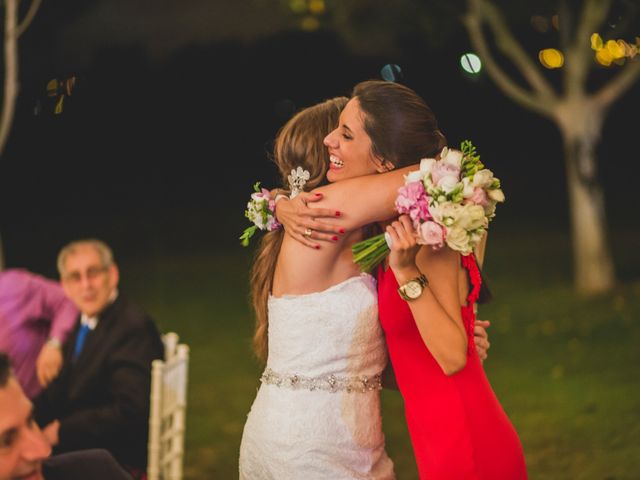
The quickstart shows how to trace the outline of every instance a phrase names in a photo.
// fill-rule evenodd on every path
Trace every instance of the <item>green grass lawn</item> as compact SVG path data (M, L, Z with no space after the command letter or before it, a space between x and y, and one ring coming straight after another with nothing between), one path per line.
M562 234L496 231L491 236L485 270L495 297L491 304L481 307L480 316L492 321L490 357L485 365L490 381L522 440L531 479L591 480L638 479L640 475L640 327L637 321L640 317L640 235L633 231L615 236L616 259L623 280L612 294L589 299L575 295L571 285L571 256L568 241ZM185 472L187 479L237 479L238 450L244 422L259 383L260 367L251 355L250 342L253 321L248 305L247 275L251 252L240 247L218 252L164 255L153 252L143 259L121 259L122 291L139 302L154 316L163 331L175 330L191 348ZM397 391L384 391L383 396L383 418L388 451L395 463L398 479L418 479L403 417L402 401Z

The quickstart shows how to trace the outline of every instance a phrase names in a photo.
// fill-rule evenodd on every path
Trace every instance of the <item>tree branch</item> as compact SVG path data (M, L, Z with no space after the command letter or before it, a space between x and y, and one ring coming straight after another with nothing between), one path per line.
M590 69L593 64L592 55L592 51L590 47L590 37L604 22L608 13L611 0L585 0L574 37L566 52L566 61L564 75L564 84L566 92L570 92L579 86L581 88L585 83L586 78Z
M479 19L484 19L491 29L496 38L496 45L503 54L508 57L519 70L532 88L536 91L539 97L549 99L551 99L556 95L552 87L540 72L536 64L532 62L528 53L521 47L520 43L514 36L509 29L506 21L501 13L490 0L470 0Z
M612 79L596 93L593 96L593 100L603 106L603 108L607 108L629 88L633 85L640 75L640 58L636 58L628 60L629 63Z
M18 25L16 33L16 38L18 38L27 30L36 14L43 0L32 0L29 9L22 22Z
M478 6L479 0L470 0L469 3L470 8L467 14L463 18L463 22L468 31L471 42L475 50L479 53L483 60L488 73L503 92L515 102L527 108L547 116L552 113L552 106L555 95L551 93L553 99L545 100L540 98L516 84L499 66L491 53L482 30L482 22L481 15L478 10Z

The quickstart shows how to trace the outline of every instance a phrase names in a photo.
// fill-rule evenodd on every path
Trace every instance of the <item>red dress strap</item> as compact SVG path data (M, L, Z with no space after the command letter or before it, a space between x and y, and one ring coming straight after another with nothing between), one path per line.
M479 297L482 281L480 273L474 253L461 256L461 264L467 271L471 285L470 291L467 296L467 304L461 308L463 323L468 336L468 353L470 354L475 351L474 333L475 321L476 317L475 315L474 306Z

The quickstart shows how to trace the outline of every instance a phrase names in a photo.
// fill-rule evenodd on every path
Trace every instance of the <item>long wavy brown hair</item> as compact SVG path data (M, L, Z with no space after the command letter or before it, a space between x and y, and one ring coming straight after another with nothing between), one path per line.
M310 172L310 177L305 186L305 190L310 190L327 182L325 177L329 163L327 150L323 143L324 138L338 125L340 113L348 101L347 97L336 97L300 111L287 122L279 131L276 137L273 155L273 160L279 170L284 188L288 187L287 178L291 171L299 166ZM250 282L253 308L256 320L253 344L256 356L262 361L266 361L268 354L268 299L272 289L274 273L284 234L283 229L264 234L256 251L251 272Z

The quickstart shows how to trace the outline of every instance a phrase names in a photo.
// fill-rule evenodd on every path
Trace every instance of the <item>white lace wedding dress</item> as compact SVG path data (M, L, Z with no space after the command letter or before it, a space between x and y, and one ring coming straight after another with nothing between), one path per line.
M293 296L269 297L269 350L267 367L261 378L262 383L245 424L240 451L240 480L287 480L394 479L393 464L385 452L380 409L380 375L386 363L386 353L382 331L378 321L375 281L369 274L349 279L322 292Z

